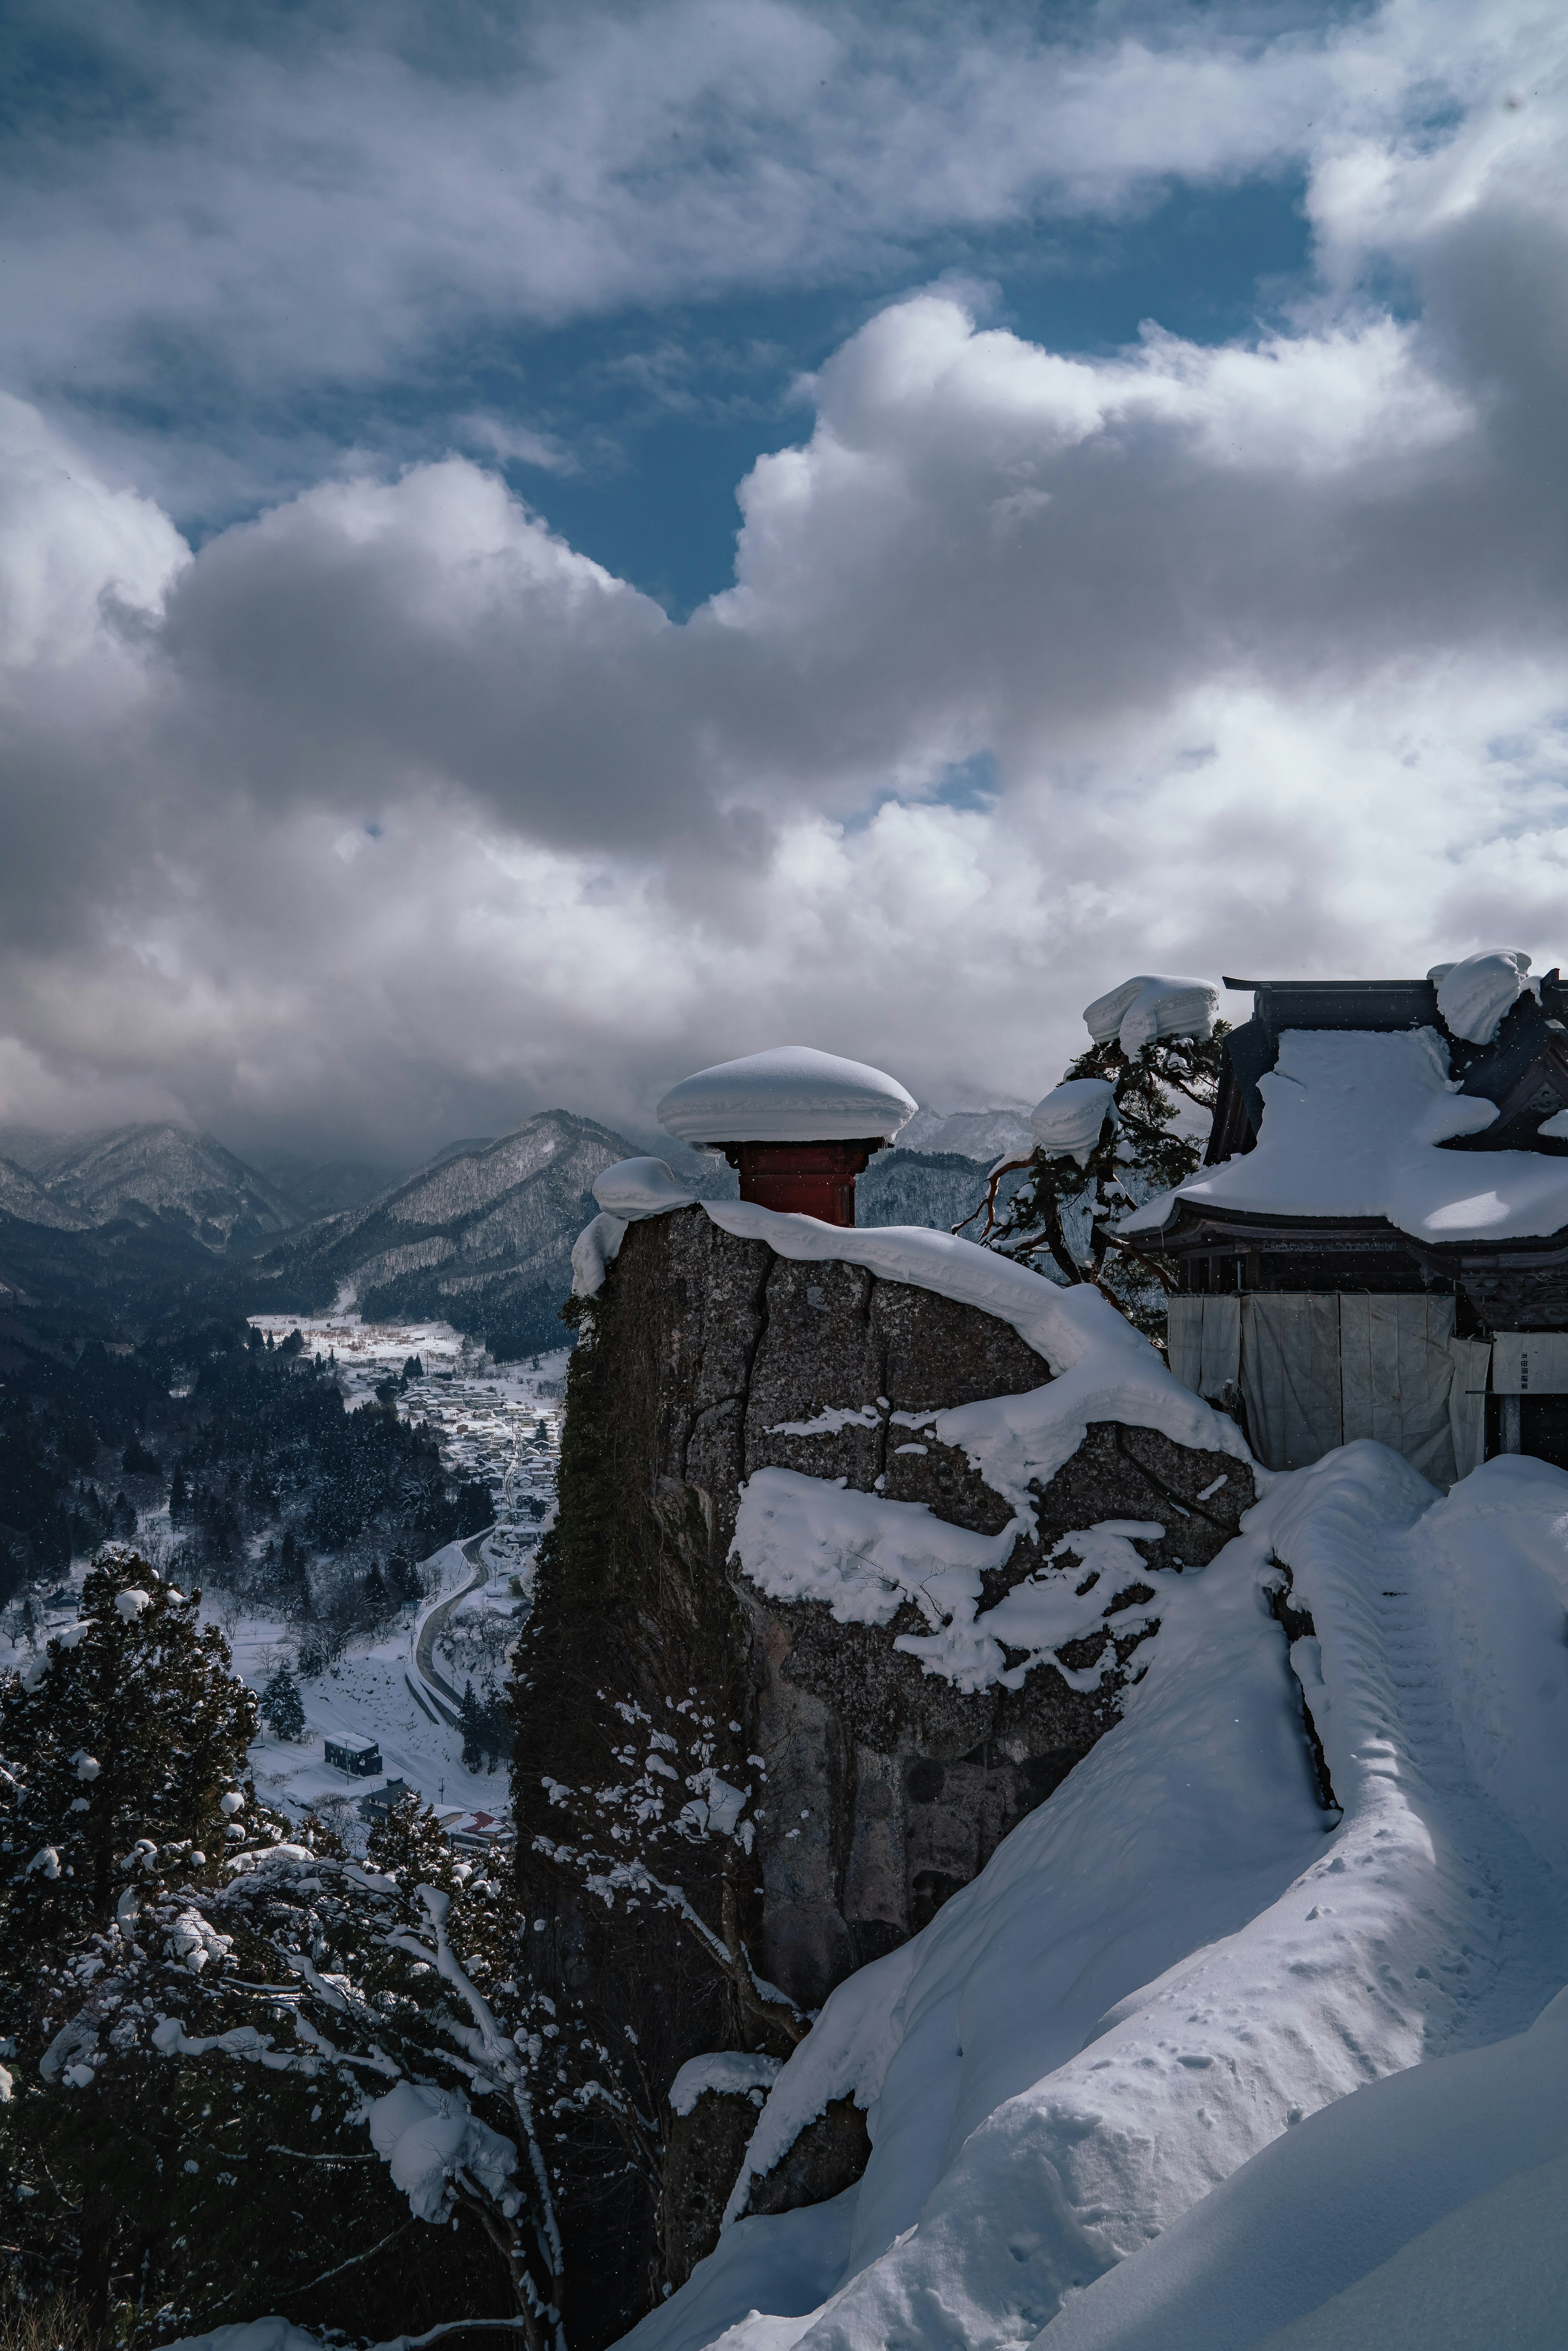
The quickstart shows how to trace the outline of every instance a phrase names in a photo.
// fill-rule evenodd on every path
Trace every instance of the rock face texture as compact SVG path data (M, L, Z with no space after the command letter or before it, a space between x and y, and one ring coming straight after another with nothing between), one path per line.
M1115 1607L1148 1598L1147 1586L1107 1597L1107 1623L1064 1660L1109 1667L1098 1688L1076 1689L1051 1666L1036 1667L1019 1687L962 1692L893 1646L899 1632L924 1629L911 1606L883 1626L837 1623L822 1602L768 1598L730 1557L740 1485L768 1466L920 1504L977 1533L998 1534L1012 1512L959 1453L895 1418L1040 1387L1051 1370L1007 1325L981 1311L840 1262L803 1265L723 1232L696 1207L633 1226L589 1312L570 1377L558 1530L546 1541L534 1615L518 1658L517 1792L520 1886L535 1967L602 2032L632 2030L653 2105L684 2060L705 2048L764 2047L784 2055L799 2032L750 1997L745 1967L808 2011L852 1970L901 1943L978 1871L1016 1821L1042 1801L1114 1720L1145 1629L1117 1636ZM1204 1564L1230 1536L1254 1493L1234 1458L1182 1448L1151 1431L1101 1423L1038 1499L1039 1534L987 1580L987 1605L1036 1570L1060 1536L1110 1520L1159 1521L1166 1532L1136 1547L1154 1567ZM732 2116L721 2163L681 2143L678 2180L661 2181L673 2118L663 2114L660 2139L607 2204L603 2154L574 2156L582 2192L567 2192L569 2227L597 2231L595 2306L571 2314L578 2341L606 2340L710 2247L734 2169ZM679 1893L731 1955L731 1970L669 1907L583 1863L582 1821L614 1812L581 1792L626 1777L628 1705L665 1731L672 1770L690 1761L687 1725L706 1721L711 1769L751 1795L750 1836L693 1842L678 1866ZM863 2122L829 2116L753 2194L768 2210L838 2192L864 2163ZM601 1854L631 1860L640 1832L625 1825Z

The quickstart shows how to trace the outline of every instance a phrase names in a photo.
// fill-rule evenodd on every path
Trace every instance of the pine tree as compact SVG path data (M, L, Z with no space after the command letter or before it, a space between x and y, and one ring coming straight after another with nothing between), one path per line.
M298 1687L287 1667L283 1665L272 1677L259 1700L260 1711L274 1737L279 1740L297 1741L304 1736L306 1725L304 1711Z
M1129 1057L1115 1040L1094 1045L1068 1066L1063 1083L1092 1078L1111 1084L1110 1109L1097 1138L1082 1156L1044 1146L992 1172L988 1195L965 1225L985 1213L984 1244L1026 1264L1046 1257L1056 1278L1070 1285L1088 1281L1098 1287L1146 1334L1163 1343L1170 1276L1116 1233L1116 1222L1134 1207L1185 1180L1201 1163L1202 1142L1175 1131L1182 1098L1212 1117L1228 1027L1218 1021L1211 1040L1161 1038ZM1000 1178L1017 1169L1027 1170L1024 1181L998 1213L995 1206Z
M186 1518L189 1509L189 1493L183 1463L177 1460L172 1477L168 1504L168 1513L172 1525L182 1523Z
M196 1598L181 1593L132 1552L114 1550L102 1556L85 1579L78 1627L49 1643L41 1669L0 1689L0 1748L11 1778L1 1783L0 1897L5 1923L0 1959L0 1986L26 2000L31 1955L61 1948L110 1909L122 1885L141 1884L172 1843L183 1856L195 1845L221 1853L229 1822L219 1800L244 1786L248 1742L256 1734L256 1700L229 1669L229 1649L220 1632L200 1625Z
M423 1595L415 1562L406 1551L400 1549L393 1552L388 1563L387 1578L393 1599L400 1606L414 1604Z
M486 1741L486 1727L485 1708L476 1696L470 1678L465 1683L458 1711L458 1725L462 1737L462 1763L466 1771L476 1772L482 1768Z
M120 1539L128 1542L134 1541L138 1526L137 1512L122 1489L115 1497L112 1512L112 1520L115 1532Z

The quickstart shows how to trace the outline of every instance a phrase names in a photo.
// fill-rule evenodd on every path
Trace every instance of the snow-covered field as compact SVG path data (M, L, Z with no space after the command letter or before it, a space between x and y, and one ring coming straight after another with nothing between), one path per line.
M265 1734L250 1750L257 1794L296 1817L319 1807L324 1799L356 1800L383 1786L387 1778L401 1778L433 1806L505 1814L510 1811L505 1764L493 1773L465 1771L461 1761L462 1738L429 1700L422 1707L410 1687L426 1687L413 1660L414 1629L405 1621L380 1642L353 1644L336 1667L298 1686L306 1718L306 1735L298 1742L281 1742ZM287 1626L241 1615L229 1633L235 1669L259 1693L278 1664L293 1657ZM352 1779L326 1763L323 1744L343 1739L377 1741L384 1768L382 1774ZM464 1605L466 1610L493 1609L509 1622L517 1604L504 1573ZM455 1543L434 1556L444 1593L463 1588L474 1573Z

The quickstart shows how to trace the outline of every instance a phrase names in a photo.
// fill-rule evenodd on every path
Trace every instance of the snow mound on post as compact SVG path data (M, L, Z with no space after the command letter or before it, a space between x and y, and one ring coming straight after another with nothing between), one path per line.
M895 1080L871 1066L802 1046L785 1046L720 1064L688 1077L668 1092L656 1106L660 1125L681 1141L696 1144L748 1142L819 1142L894 1138L916 1113L917 1103Z
M1082 1166L1098 1142L1106 1119L1115 1115L1114 1087L1111 1081L1086 1078L1063 1081L1038 1103L1030 1115L1030 1125L1040 1144L1052 1156L1071 1156Z
M629 1224L693 1205L695 1196L682 1189L665 1160L653 1156L639 1156L617 1164L601 1171L591 1187L601 1209Z
M1437 981L1437 1009L1452 1035L1478 1045L1490 1045L1512 1005L1534 985L1527 977L1531 957L1521 950L1480 951L1453 965L1435 967L1428 976Z
M639 2351L698 2351L729 2328L726 2351L874 2351L889 2343L963 2342L967 2351L1011 2351L1053 2325L1041 2351L1242 2351L1372 2270L1446 2211L1568 2146L1568 2039L1552 2018L1527 2032L1568 1971L1568 1819L1556 1797L1568 1766L1567 1476L1521 1457L1490 1462L1443 1499L1387 1448L1362 1441L1276 1483L1213 1563L1176 1580L1148 1670L1117 1725L914 1940L837 1990L779 2077L747 2150L747 2178L770 2171L809 2120L845 2095L868 2110L873 2154L852 2203L849 2253L825 2295L797 2214L736 2220L688 2283L628 2338ZM1315 1800L1296 1681L1268 1601L1283 1571L1317 1625L1314 1717L1343 1819ZM1383 2335L1302 2336L1316 2351ZM1433 2060L1454 2058L1449 2098Z
M1114 1037L1129 1058L1163 1036L1184 1036L1204 1040L1210 1037L1218 1013L1218 992L1212 983L1196 978L1139 974L1086 1007L1082 1016L1094 1043L1105 1043Z

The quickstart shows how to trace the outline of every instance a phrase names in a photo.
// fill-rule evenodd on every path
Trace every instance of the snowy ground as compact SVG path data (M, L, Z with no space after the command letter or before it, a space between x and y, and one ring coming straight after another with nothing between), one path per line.
M734 2223L687 2285L627 2338L637 2351L880 2350L890 2344L1006 2351L1042 2337L1051 2351L1352 2351L1562 2346L1568 2297L1568 1999L1542 2015L1568 1979L1568 1476L1523 1458L1490 1462L1442 1499L1393 1453L1362 1442L1273 1485L1240 1538L1178 1592L1124 1719L916 1939L847 1981L779 2076L758 2122L749 2162L765 2171L828 2099L852 2093L869 2111L873 2152L862 2181L830 2205ZM1291 1652L1266 1604L1283 1560L1317 1631ZM1307 1691L1343 1816L1317 1803L1299 1710Z
M294 1814L316 1808L324 1797L356 1799L384 1784L386 1777L401 1777L432 1804L504 1813L510 1809L506 1769L473 1774L463 1770L459 1732L419 1705L411 1691L413 1627L406 1617L396 1632L374 1644L356 1645L335 1669L298 1686L307 1720L307 1737L296 1744L262 1737L250 1750L257 1793ZM287 1626L242 1616L230 1634L236 1668L251 1687L261 1690L280 1660L293 1657ZM378 1741L385 1771L380 1776L353 1780L326 1764L323 1741L346 1736ZM473 1573L455 1544L437 1555L445 1592L461 1586ZM517 1604L503 1585L498 1594L477 1594L469 1606L495 1605L509 1615Z

